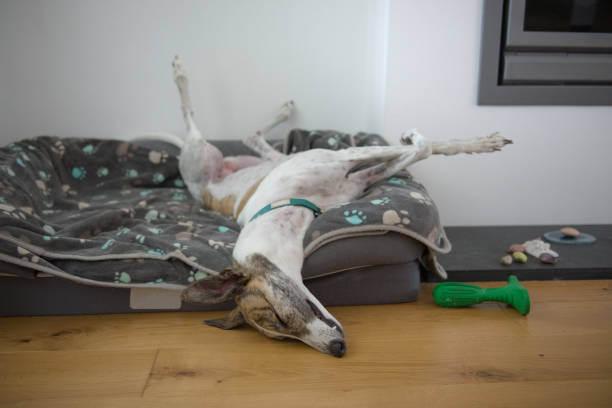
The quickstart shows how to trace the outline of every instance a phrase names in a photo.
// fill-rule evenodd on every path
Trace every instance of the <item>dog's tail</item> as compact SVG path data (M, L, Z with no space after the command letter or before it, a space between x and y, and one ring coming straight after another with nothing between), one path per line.
M178 147L179 149L183 147L184 143L183 139L173 134L167 133L148 133L140 134L130 138L130 141L157 140L166 142L174 145Z

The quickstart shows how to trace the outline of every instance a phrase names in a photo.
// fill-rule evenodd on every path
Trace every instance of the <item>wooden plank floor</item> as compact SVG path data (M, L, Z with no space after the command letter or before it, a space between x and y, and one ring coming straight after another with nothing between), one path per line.
M219 316L223 312L0 318L0 406L5 407L192 407L252 407L256 406L361 407L453 406L480 407L612 407L612 281L551 281L525 283L531 293L532 311L528 317L521 317L515 310L493 303L465 309L447 309L436 307L431 296L432 284L423 285L419 301L411 304L332 308L331 312L342 322L347 336L347 355L340 359L321 354L296 341L273 341L247 327L231 331L222 331L201 324L203 319Z

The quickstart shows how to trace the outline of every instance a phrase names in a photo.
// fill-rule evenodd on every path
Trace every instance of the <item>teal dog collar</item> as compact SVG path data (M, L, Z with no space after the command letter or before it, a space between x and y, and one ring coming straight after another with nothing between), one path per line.
M269 204L256 213L250 220L251 221L264 214L272 210L283 207L288 206L300 206L305 207L313 211L315 217L321 214L321 211L316 205L309 201L304 199L285 199Z

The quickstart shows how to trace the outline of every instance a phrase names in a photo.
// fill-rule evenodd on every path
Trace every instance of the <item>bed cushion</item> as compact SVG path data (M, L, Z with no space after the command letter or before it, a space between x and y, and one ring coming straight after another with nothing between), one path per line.
M175 152L167 145L152 148L115 140L48 137L44 136L14 143L0 149L0 261L16 266L15 270L29 270L46 273L81 283L118 287L152 287L181 290L195 280L205 278L231 265L231 253L239 231L235 220L203 208L188 193L179 174ZM406 172L380 183L355 202L341 204L322 215L311 225L304 242L306 253L305 278L321 278L316 271L339 273L347 270L322 249L349 238L377 239L378 235L398 236L408 244L396 252L417 255L418 249L409 249L413 242L430 253L448 252L450 246L440 225L437 210L423 187ZM334 148L357 143L364 145L386 143L380 136L363 134L357 137L327 131L318 133L298 130L292 132L278 147L297 151L322 145ZM355 259L351 267L379 264L381 256L370 250L371 259ZM234 153L243 154L241 142L221 142L221 150L238 149ZM347 254L356 254L358 247L343 241ZM338 256L350 260L351 256Z

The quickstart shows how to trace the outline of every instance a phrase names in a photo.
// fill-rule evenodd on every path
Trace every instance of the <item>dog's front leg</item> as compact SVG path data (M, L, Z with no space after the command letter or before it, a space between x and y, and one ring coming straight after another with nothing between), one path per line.
M432 154L449 155L454 155L462 153L470 154L477 153L486 153L499 151L507 144L513 144L512 140L506 139L496 132L488 136L465 140L460 140L430 141L426 142L431 145L431 150Z

